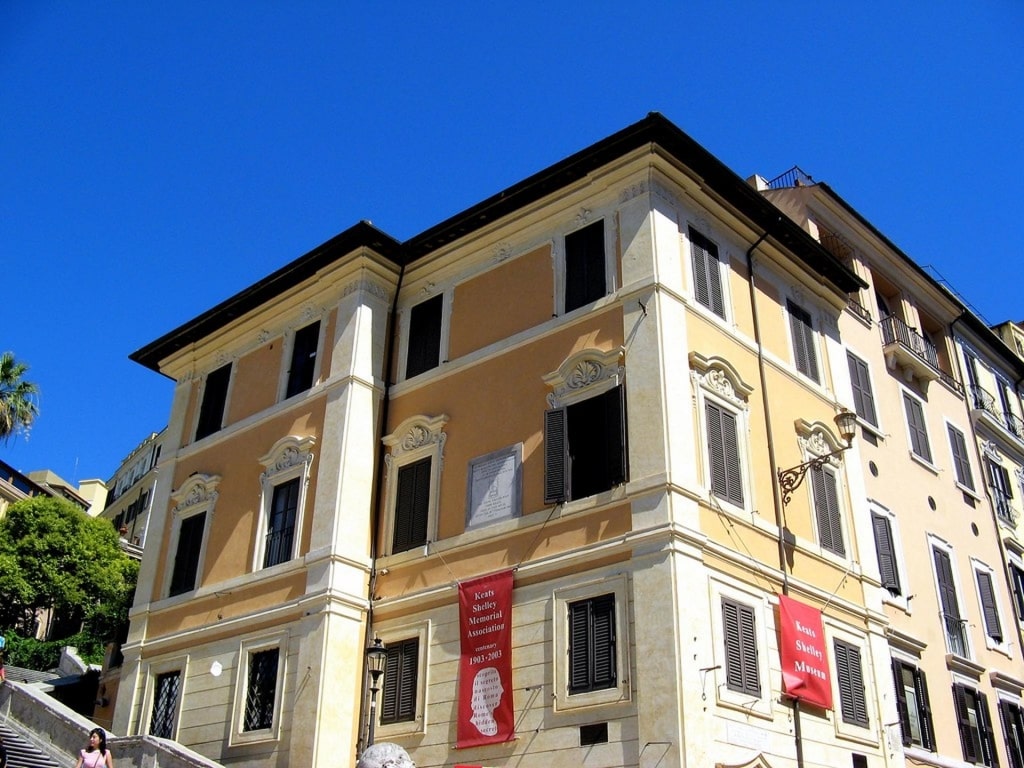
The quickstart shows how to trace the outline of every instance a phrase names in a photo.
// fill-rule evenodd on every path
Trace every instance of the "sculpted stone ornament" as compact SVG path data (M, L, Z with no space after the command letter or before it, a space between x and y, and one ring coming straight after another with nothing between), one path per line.
M404 749L396 744L385 742L379 742L370 746L364 751L357 764L356 768L416 768L415 764Z

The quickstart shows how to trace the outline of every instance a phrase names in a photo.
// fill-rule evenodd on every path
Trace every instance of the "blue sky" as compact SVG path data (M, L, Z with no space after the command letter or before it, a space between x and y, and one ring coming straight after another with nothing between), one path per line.
M49 467L70 481L110 477L139 440L166 425L173 383L131 362L127 355L364 218L403 240L656 110L663 113L740 175L777 175L795 164L832 187L918 262L933 267L991 322L1024 318L1021 303L1021 186L1024 182L1024 4L1014 0L971 3L681 2L354 3L338 2L33 2L0 2L0 260L5 278L0 350L13 350L41 390L40 415L30 435L0 445L0 458L24 471Z

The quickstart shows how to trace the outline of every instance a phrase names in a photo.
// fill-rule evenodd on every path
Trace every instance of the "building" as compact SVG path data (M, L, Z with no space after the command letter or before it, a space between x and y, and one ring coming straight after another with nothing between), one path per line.
M903 437L906 403L932 398L922 428L941 435L944 409L967 439L972 424L948 356L926 370L899 345L879 344L872 311L850 312L914 272L852 212L825 196L829 221L869 254L874 270L829 246L804 209L822 202L754 189L661 115L652 115L400 244L364 221L136 352L132 359L176 381L152 509L113 723L115 732L170 737L225 765L332 765L354 758L365 744L367 717L378 739L400 742L420 766L524 764L610 766L889 766L913 759L893 727L907 710L893 683L894 657L911 671L939 666L947 638L926 576L940 547L906 556L917 595L894 594L878 566L874 522L906 508L909 522L929 495L943 516L934 533L954 549L960 585L984 564L1000 612L1009 604L998 577L999 543L982 493L973 507L931 458L933 477L912 488L901 479L922 457L889 463ZM981 694L1020 678L1008 642L989 644L972 627L972 653L956 658ZM899 318L942 334L955 316L956 303L921 279ZM460 679L468 626L498 619L510 638L485 652L494 674ZM883 431L863 415L863 381L851 382L853 354L877 376ZM466 618L459 601L468 584L500 574L512 584L507 604L480 588L474 605L487 615ZM376 637L383 641L385 666L379 705L367 690L363 651ZM833 417L856 409L862 429L850 450ZM977 541L962 541L954 504L968 507L978 523ZM953 701L936 704L935 721L953 723ZM944 767L953 753L949 730L939 737ZM862 471L884 458L884 478Z
M1021 506L1011 487L1020 485L1024 427L1015 383L1024 378L1024 364L961 300L925 272L825 183L817 183L797 168L770 183L758 183L764 194L861 276L868 286L852 296L840 323L861 435L854 452L863 471L858 488L865 578L876 585L885 611L895 695L886 697L891 744L901 745L908 765L1024 765L1021 696L1024 683L1019 626L1008 587L1006 549L1020 565L1021 542L1015 526Z
M122 462L119 468L106 484L109 489L105 507L101 514L104 519L108 519L131 548L129 552L138 557L145 543L152 503L159 480L159 476L156 470L162 448L162 441L165 429L158 433L152 433L135 448Z

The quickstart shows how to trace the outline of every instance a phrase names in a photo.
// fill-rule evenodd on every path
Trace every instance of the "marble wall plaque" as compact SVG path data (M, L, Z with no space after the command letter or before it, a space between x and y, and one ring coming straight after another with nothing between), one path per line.
M478 457L469 462L468 472L466 528L472 528L518 517L521 513L521 466L522 444L516 445Z

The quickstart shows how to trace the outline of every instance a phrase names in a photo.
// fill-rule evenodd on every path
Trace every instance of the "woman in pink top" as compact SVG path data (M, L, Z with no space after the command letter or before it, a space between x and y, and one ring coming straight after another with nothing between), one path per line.
M113 762L111 753L107 748L105 731L101 728L96 728L89 732L89 746L81 751L75 768L113 768Z

